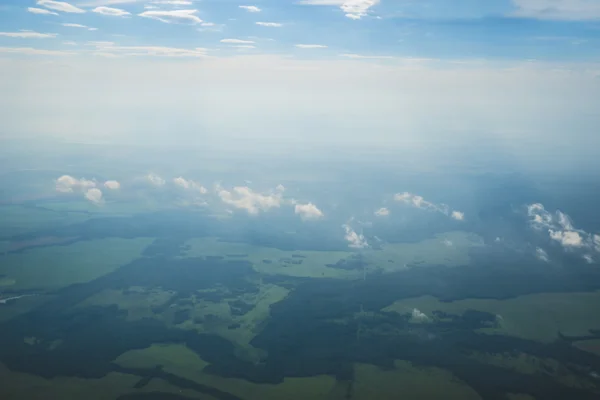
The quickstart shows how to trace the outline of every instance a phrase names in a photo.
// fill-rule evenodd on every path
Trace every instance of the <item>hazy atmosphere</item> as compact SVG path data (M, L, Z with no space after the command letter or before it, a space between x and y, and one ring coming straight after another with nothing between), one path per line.
M261 0L248 3L230 0L100 0L96 1L0 0L0 399L213 400L371 400L420 399L526 400L597 399L600 395L600 4L599 0Z

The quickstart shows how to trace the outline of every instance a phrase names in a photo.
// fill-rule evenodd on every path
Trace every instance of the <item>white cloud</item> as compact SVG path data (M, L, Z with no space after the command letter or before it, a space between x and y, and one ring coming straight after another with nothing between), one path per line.
M464 213L459 211L452 211L451 215L451 219L452 218L459 221L463 221L464 219Z
M296 44L295 47L303 49L321 49L329 47L325 45L313 44Z
M411 320L414 322L425 322L429 321L429 317L427 315L416 308L414 308L411 313Z
M104 187L111 190L116 190L120 189L121 185L118 181L114 180L109 180L104 183Z
M256 26L257 25L265 27L282 27L283 25L284 24L273 22L256 22Z
M188 0L156 0L154 1L150 2L154 4L169 5L177 6L182 5L192 5L193 3L192 1Z
M536 257L540 260L546 262L550 262L549 257L546 251L543 249L539 247L537 247L536 250Z
M201 48L189 49L155 46L117 46L110 42L88 42L88 44L96 46L97 54L103 55L108 57L125 56L144 56L167 57L206 57L206 49Z
M57 192L66 193L72 193L76 191L85 191L92 188L96 188L96 184L94 181L88 180L84 178L78 179L73 177L69 175L64 175L55 180L55 187Z
M394 59L394 57L390 56L370 56L357 54L345 53L344 54L340 54L341 57L356 59Z
M205 194L208 192L206 188L196 182L192 180L186 180L186 179L182 177L178 177L173 179L173 182L178 186L186 190L194 190L200 192L201 194Z
M453 242L448 239L444 239L442 243L446 246L449 247L453 247Z
M312 203L306 204L295 204L295 213L300 215L303 220L313 220L321 218L324 216L323 212Z
M600 2L597 0L511 0L516 8L512 14L513 16L529 18L555 20L593 20L600 19Z
M198 10L191 9L189 10L171 10L167 11L161 10L155 10L145 11L137 15L142 17L154 19L166 23L202 23L203 21L197 16Z
M85 10L72 5L66 2L49 0L37 0L37 4L45 7L49 9L67 13L85 13Z
M6 53L28 55L40 55L63 56L76 54L76 53L64 51L52 50L41 49L31 48L26 48L0 47L0 53Z
M149 173L145 178L150 184L157 187L163 186L167 183L166 182L163 178L153 173Z
M31 31L23 30L22 31L14 32L0 32L0 36L10 37L15 38L54 38L58 35L56 34L52 33L40 33Z
M217 186L217 194L224 203L239 209L244 209L250 214L255 215L262 211L267 211L272 208L279 208L283 202L282 193L283 195L283 190L276 189L273 193L265 194L257 193L248 187L234 187L231 192Z
M239 8L244 9L249 12L254 13L261 12L261 10L260 8L256 6L240 5Z
M359 249L365 248L369 246L367 241L363 235L356 232L347 224L342 226L345 231L345 240L349 243L349 247Z
M62 23L61 25L66 27L83 28L89 28L88 26L80 24L74 23Z
M594 263L594 260L592 256L588 254L587 254L583 256L584 260L588 263L590 264Z
M92 12L97 13L104 15L111 16L116 16L120 17L130 15L130 12L121 9L108 7L100 6L102 7L97 7L92 10Z
M583 242L583 238L579 232L573 231L555 231L551 229L549 231L550 238L559 242L562 246L567 247L581 247L585 244Z
M232 39L224 39L220 40L221 43L234 44L254 44L255 42L250 40Z
M103 195L101 190L96 188L92 188L92 189L87 190L84 195L86 199L96 204L98 204L102 203L103 199Z
M378 216L382 217L385 216L389 216L390 214L390 210L384 207L375 211L375 215Z
M541 203L536 203L527 206L527 213L533 228L537 230L547 230L549 237L560 244L566 249L573 250L579 248L586 248L600 252L600 236L591 234L575 227L570 217L566 214L557 210L554 217Z
M551 227L553 222L553 218L551 214L547 211L545 209L543 205L539 203L535 203L527 206L527 210L528 216L532 218L531 222L534 228L538 229Z
M464 213L457 210L451 211L448 205L442 204L437 204L430 202L426 200L421 196L413 194L408 192L403 193L399 193L394 196L394 200L400 202L422 209L426 210L439 212L452 218L460 221L464 220Z
M357 20L367 15L368 9L380 3L380 0L301 0L300 4L310 5L333 6L338 6L345 14L345 16L351 19Z
M36 14L53 15L58 15L58 13L50 11L50 10L32 7L28 7L27 10L28 12Z

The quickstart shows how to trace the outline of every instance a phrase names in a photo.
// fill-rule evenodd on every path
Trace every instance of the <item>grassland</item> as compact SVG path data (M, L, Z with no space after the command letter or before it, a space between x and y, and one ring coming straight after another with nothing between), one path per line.
M86 282L113 271L120 266L140 257L142 250L152 242L152 238L125 239L115 238L110 238L81 242L63 246L56 246L33 248L21 253L8 253L0 256L0 274L5 275L4 280L10 280L13 284L7 287L13 290L53 289L77 283Z
M3 221L0 225L0 236L7 237L32 232L38 230L47 229L85 221L90 218L87 215L73 212L70 208L59 212L45 209L27 207L16 205L8 205L6 206L0 206L0 221Z
M589 329L600 329L600 315L597 311L597 307L600 302L600 291L591 293L546 293L522 296L505 300L469 299L452 302L441 302L435 298L430 296L400 300L385 308L384 311L395 311L401 313L409 313L415 308L431 317L433 311L438 310L452 314L461 314L469 309L473 309L492 313L498 315L499 328L487 328L480 330L487 333L503 334L543 342L551 342L558 338L560 333L573 336L580 336L589 334Z

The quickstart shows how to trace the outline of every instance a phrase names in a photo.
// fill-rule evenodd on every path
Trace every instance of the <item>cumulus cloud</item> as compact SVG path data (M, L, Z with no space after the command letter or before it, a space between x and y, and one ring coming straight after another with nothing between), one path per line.
M127 11L121 9L102 6L93 9L92 12L104 15L111 16L116 16L121 17L126 16L131 14Z
M559 242L562 246L567 247L581 247L585 244L583 242L583 238L578 232L574 231L555 231L551 229L549 231L550 238Z
M256 22L256 26L257 25L265 27L282 27L283 25L282 23L270 22Z
M543 204L535 203L527 206L527 214L530 219L530 223L533 228L539 231L544 231L548 233L549 238L559 243L563 248L571 250L585 248L600 252L600 236L595 234L591 234L575 227L570 217L566 214L558 210L553 214L546 210Z
M367 248L369 245L363 234L359 234L355 231L347 224L342 226L345 231L345 240L349 243L349 247L358 249Z
M408 192L399 193L394 196L394 200L400 202L410 205L414 207L426 210L439 212L452 218L456 220L462 221L465 217L464 213L456 210L452 211L447 205L443 204L437 204L430 202L426 200L421 196L416 195Z
M36 14L53 15L58 15L58 13L45 9L38 8L32 7L28 7L27 10L28 12Z
M24 39L33 38L54 38L58 35L57 34L51 33L41 33L32 31L24 30L20 30L22 31L12 32L0 32L0 36L16 38L26 38Z
M329 46L317 44L296 44L295 47L303 49L321 49L326 48Z
M116 190L120 189L121 186L119 182L115 180L109 180L104 183L104 187L111 190Z
M96 188L96 184L94 181L88 180L84 178L78 179L73 177L69 175L64 175L55 180L55 185L56 191L63 193L72 193L76 191L85 191L92 188Z
M262 11L261 10L259 7L251 5L240 5L239 8L244 9L249 12L253 13L257 13Z
M93 203L98 204L102 203L103 199L103 195L101 190L97 188L93 188L86 191L84 197L85 195L85 198Z
M295 204L295 213L300 215L303 220L315 220L323 217L324 215L322 211L318 207L312 203L306 204Z
M186 179L182 177L178 177L173 179L173 182L178 186L186 190L193 190L197 191L202 194L206 194L208 192L206 188L196 182L192 180L186 180Z
M597 0L511 0L516 9L512 14L513 16L529 18L555 20L593 20L600 19L600 2Z
M244 209L250 214L255 215L262 211L265 212L272 208L279 208L283 202L283 194L284 188L279 186L273 192L266 194L257 193L248 187L244 186L245 187L235 187L230 191L217 186L217 193L220 199L226 204L239 209Z
M383 217L384 216L389 216L390 214L390 213L389 209L383 207L377 210L376 210L374 214L377 216Z
M154 19L166 23L202 23L203 21L197 16L198 10L193 9L183 10L153 10L145 11L137 15L146 18Z
M85 10L84 10L66 2L49 0L37 0L37 4L52 10L68 13L85 13Z
M592 256L588 254L585 254L583 257L583 258L586 262L590 264L594 263L594 260Z
M450 214L451 218L452 218L459 221L463 221L464 219L464 213L459 211L452 211L451 216Z
M153 173L149 173L145 178L147 182L148 182L152 185L158 187L165 186L166 182L163 178Z
M411 313L411 320L414 322L425 322L429 321L429 317L427 315L416 308L414 308Z
M368 9L380 3L380 0L301 0L300 4L310 5L333 6L338 6L345 14L345 16L351 19L358 20L367 15Z
M546 262L550 262L549 257L546 251L543 249L539 247L537 247L536 250L536 257L540 260Z

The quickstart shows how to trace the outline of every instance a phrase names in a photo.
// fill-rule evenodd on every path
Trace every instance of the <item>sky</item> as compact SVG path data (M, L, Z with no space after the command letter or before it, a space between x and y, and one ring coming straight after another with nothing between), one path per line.
M44 0L4 0L0 2L0 116L4 122L0 138L49 137L88 142L197 143L227 140L372 144L382 146L426 140L455 142L481 140L488 134L503 142L534 146L568 144L586 150L590 142L599 143L600 109L600 0L259 0L251 2L228 0L86 0L67 2Z

